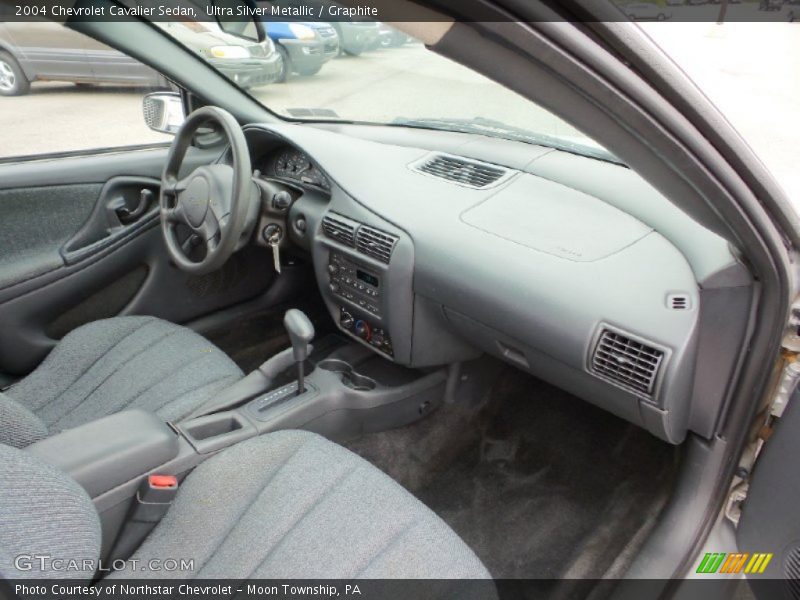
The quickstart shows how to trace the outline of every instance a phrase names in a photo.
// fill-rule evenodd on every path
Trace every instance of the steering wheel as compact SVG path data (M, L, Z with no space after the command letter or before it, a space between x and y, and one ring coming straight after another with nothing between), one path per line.
M257 188L252 181L251 162L245 136L238 122L229 112L217 107L206 106L192 112L179 129L170 148L162 178L159 198L162 229L168 252L179 268L193 274L205 274L220 268L241 245L242 238L255 219ZM183 179L178 178L186 153L199 127L214 122L228 139L233 164L214 164L198 167ZM205 244L206 254L201 260L192 260L188 255L191 244L181 244L177 234L178 225L184 225Z

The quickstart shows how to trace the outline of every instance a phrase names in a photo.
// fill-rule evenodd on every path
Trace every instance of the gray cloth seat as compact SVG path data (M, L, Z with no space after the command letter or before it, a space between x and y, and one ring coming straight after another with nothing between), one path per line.
M208 578L259 579L300 578L335 579L490 579L490 575L471 549L438 517L392 479L350 451L315 434L302 431L282 431L254 438L227 449L198 466L182 483L172 507L132 557L144 565L154 558L177 557L194 561L192 570L149 572L134 568L113 573L110 577L135 578ZM16 489L27 489L23 469L17 468L22 480L14 479L10 490L0 490L0 510L7 518L0 518L0 573L16 576L7 558L27 551L23 535L14 532L31 524L17 522L7 510ZM74 526L67 534L56 521L48 524L54 539L68 534L76 541L63 550L69 559L98 548L96 513L81 529ZM0 474L4 478L9 460L18 462L21 452L7 447L0 452ZM82 512L74 507L74 486L60 483L58 488L68 491L72 515ZM45 550L41 533L48 525L35 524L36 550ZM473 597L490 597L494 585L471 589ZM53 572L25 572L19 576L48 577ZM52 469L45 469L47 477L53 477ZM42 467L34 468L37 478ZM38 464L32 456L25 459Z
M243 374L233 361L211 343L189 329L152 317L118 317L93 322L76 329L63 338L36 370L0 394L0 443L21 447L58 432L122 410L137 408L153 411L165 420L181 420L215 393L237 381Z

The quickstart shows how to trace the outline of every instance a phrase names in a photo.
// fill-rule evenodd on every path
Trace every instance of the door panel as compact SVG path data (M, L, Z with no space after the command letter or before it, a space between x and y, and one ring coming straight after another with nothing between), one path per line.
M88 183L51 187L35 187L0 190L0 237L3 241L3 251L0 255L0 289L6 288L25 280L58 268L63 264L59 249L80 227L87 218L102 188L101 184ZM38 215L43 218L32 219L30 215Z
M177 269L169 260L162 240L156 199L159 178L167 154L165 149L126 152L0 166L0 233L13 251L0 256L0 372L21 376L34 368L65 333L84 323L116 315L149 314L180 323L255 297L267 290L272 280L271 259L266 250L251 245L233 256L221 270L203 277L191 276ZM144 189L154 192L149 207L137 218L120 220L117 210L122 206L133 207ZM216 159L221 151L190 151L185 164L187 171Z
M101 82L137 83L151 85L155 85L162 81L157 72L138 61L98 41L89 38L86 48L86 58L91 67L94 79Z
M753 593L760 600L780 599L795 600L800 597L800 461L800 393L795 392L756 464L737 532L739 551L754 554L769 555L768 563L765 555L760 564L767 566L763 569L757 569L747 575Z

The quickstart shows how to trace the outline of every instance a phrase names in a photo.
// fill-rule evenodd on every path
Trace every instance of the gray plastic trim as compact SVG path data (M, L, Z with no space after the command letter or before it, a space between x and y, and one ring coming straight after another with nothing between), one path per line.
M110 415L55 435L27 447L27 451L62 469L83 486L92 498L100 496L112 489L176 457L178 453L178 435L155 414L143 410L135 409Z

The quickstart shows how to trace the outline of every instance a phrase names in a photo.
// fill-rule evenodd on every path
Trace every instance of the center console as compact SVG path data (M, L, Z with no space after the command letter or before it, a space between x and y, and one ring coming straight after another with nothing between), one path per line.
M346 206L336 206L341 200L335 196L329 208L319 220L319 229L314 237L312 250L315 270L322 296L334 320L343 332L382 356L403 365L412 365L413 303L413 244L407 235L357 204L348 202Z
M376 272L349 259L342 252L332 251L329 255L328 271L330 291L344 304L339 308L338 323L343 329L364 341L374 348L390 357L394 355L390 336L383 326L376 323L382 318L381 275ZM353 311L344 306L345 301L356 305L366 313L365 318L358 318Z
M427 415L442 402L455 374L445 369L413 370L384 359L393 353L390 339L379 324L385 317L385 271L371 270L332 251L329 264L337 267L329 271L339 286L353 286L348 280L365 280L363 291L357 284L351 297L339 296L338 301L354 304L357 308L341 307L340 325L362 343L347 343L339 336L317 360L311 360L314 326L305 314L293 308L286 312L284 322L292 347L273 355L256 370L205 401L191 413L197 416L169 425L154 414L140 410L130 410L108 416L31 444L26 450L69 473L89 494L102 521L102 559L127 558L168 511L179 485L178 480L214 453L259 435L283 429L307 429L337 440L406 425ZM382 306L360 306L357 299L372 298ZM293 366L295 380L282 384ZM349 311L362 310L358 320ZM162 489L164 480L169 482L168 490ZM306 375L307 365L314 368Z

